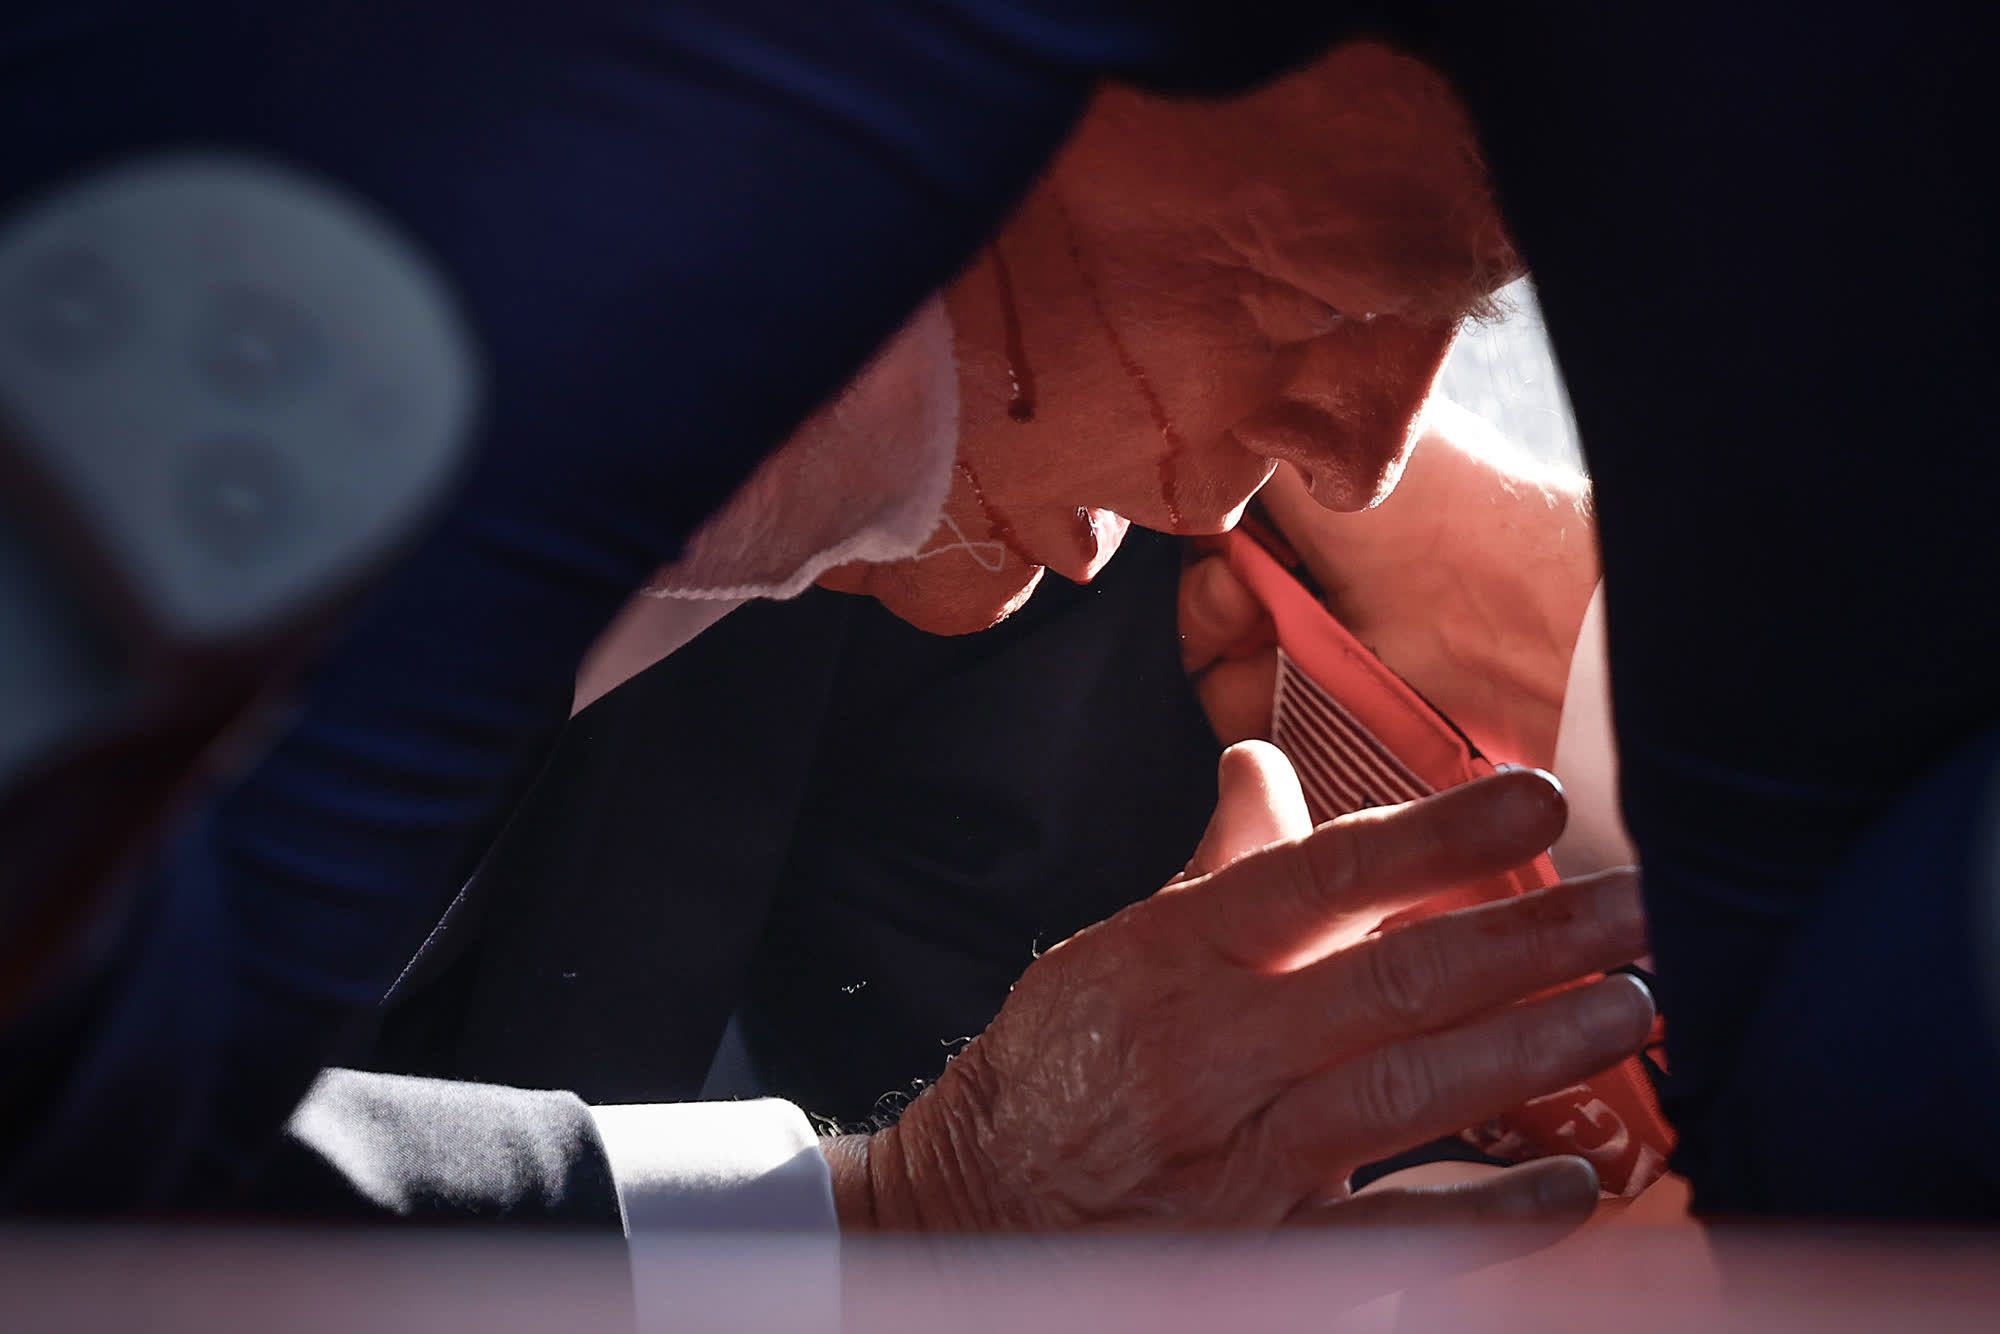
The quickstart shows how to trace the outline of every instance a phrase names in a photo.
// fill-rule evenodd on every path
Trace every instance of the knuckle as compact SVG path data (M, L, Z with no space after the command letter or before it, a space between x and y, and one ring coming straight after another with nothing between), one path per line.
M1566 1029L1558 1023L1546 1007L1517 1011L1504 1046L1507 1056L1507 1068L1541 1081L1563 1075L1574 1054L1575 1045Z
M1400 1032L1421 1027L1441 1003L1448 973L1435 932L1412 928L1376 940L1363 951L1368 1007L1386 1024Z
M1366 840L1356 830L1345 828L1324 829L1298 845L1291 872L1296 882L1293 887L1302 901L1315 904L1329 903L1361 883L1366 872Z
M1435 1083L1430 1068L1420 1055L1407 1046L1386 1048L1370 1059L1359 1087L1362 1114L1369 1124L1387 1127L1408 1125L1418 1120L1431 1105L1435 1096Z
M1214 633L1225 631L1229 622L1228 587L1228 572L1226 562L1221 556L1209 556L1199 561L1188 570L1183 582L1186 612L1199 629Z
M1281 846L1267 851L1257 860L1261 870L1269 875L1271 889L1285 905L1311 909L1317 906L1324 896L1318 882L1317 859L1312 850L1314 841L1309 840L1293 846Z
M1523 901L1521 913L1510 933L1519 962L1525 973L1537 985L1551 985L1567 980L1578 972L1572 961L1567 917L1556 910L1559 905L1552 902Z
M1183 650L1201 662L1213 658L1251 628L1250 618L1231 599L1235 581L1222 556L1211 556L1189 568L1182 577L1178 609L1180 634L1185 642Z

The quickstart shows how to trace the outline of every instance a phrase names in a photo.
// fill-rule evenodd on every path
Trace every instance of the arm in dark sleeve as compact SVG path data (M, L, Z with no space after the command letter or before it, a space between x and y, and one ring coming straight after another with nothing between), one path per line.
M1855 906L1852 886L1864 837L2000 716L1997 551L1991 537L2000 463L1990 443L1992 216L1985 187L1987 62L1961 6L1902 5L1815 11L1811 23L1757 7L1681 7L1671 17L1583 5L1559 21L1511 12L1489 32L1465 31L1451 63L1484 129L1506 206L1537 276L1598 489L1625 811L1642 857L1674 1077L1668 1105L1683 1140L1678 1160L1705 1211L1923 1212L1936 1172L2000 1209L2000 1110L1949 1095L1968 1070L1994 1071L1993 1032L1975 1006L1940 1003L1974 973L1970 883L1948 854L1915 841L1904 875L1875 850L1872 912ZM1839 1023L1868 1024L1849 1049L1900 1053L1893 1068L1848 1067L1814 1085L1821 1102L1801 1107L1773 1045L1836 1051ZM1858 1135L1845 1107L1902 1080L1906 1108L1952 1103L1955 1134L1929 1134L1911 1111L1892 1135ZM1866 1177L1872 1197L1801 1194L1756 1146L1783 1141L1830 1176ZM1862 990L1872 1003L1815 1008L1799 986ZM1903 932L1920 932L1941 954L1891 946ZM1765 1022L1781 1006L1791 1028Z
M0 1198L20 1198L18 1163L105 1206L171 1202L203 1182L238 1180L360 1011L372 1006L476 853L594 633L758 459L965 257L1027 182L1106 70L1183 87L1239 81L1311 52L1290 5L889 3L853 6L624 0L249 4L223 0L29 0L0 19L0 208L73 173L151 153L197 149L256 153L355 192L404 230L437 266L480 339L490 387L476 462L443 522L363 607L303 690L296 720L267 759L207 813L143 887L142 923L105 979L63 1086L27 1100L47 1113L0 1166Z
M333 1069L321 1075L308 1092L244 1203L290 1218L445 1220L464 1218L587 1225L620 1233L623 1224L611 1172L589 1111L575 1095Z

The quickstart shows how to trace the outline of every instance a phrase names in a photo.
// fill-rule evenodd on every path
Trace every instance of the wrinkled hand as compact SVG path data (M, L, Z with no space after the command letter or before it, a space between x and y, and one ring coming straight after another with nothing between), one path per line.
M1194 1225L1272 1226L1364 1215L1371 1221L1588 1211L1596 1181L1580 1160L1552 1160L1447 1194L1345 1198L1350 1171L1601 1071L1642 1045L1654 1013L1644 989L1624 976L1521 1004L1523 998L1643 953L1643 925L1634 880L1616 873L1370 935L1383 916L1443 888L1503 871L1547 847L1563 825L1563 799L1549 780L1530 772L1507 773L1402 807L1363 812L1308 831L1295 777L1275 749L1252 743L1224 754L1217 814L1188 872L1157 894L1049 951L1030 967L987 1032L970 1044L896 1125L865 1140L828 1141L843 1226L952 1231Z

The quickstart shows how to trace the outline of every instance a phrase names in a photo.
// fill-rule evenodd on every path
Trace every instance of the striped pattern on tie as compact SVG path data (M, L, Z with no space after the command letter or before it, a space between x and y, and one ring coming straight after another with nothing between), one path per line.
M1273 707L1273 739L1294 765L1313 821L1320 822L1361 809L1416 800L1435 791L1402 763L1331 695L1280 649Z

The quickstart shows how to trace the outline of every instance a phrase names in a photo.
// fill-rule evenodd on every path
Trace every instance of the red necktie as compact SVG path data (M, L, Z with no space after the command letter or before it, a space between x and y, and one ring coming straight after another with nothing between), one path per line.
M1232 569L1268 611L1276 627L1278 662L1272 738L1294 764L1312 817L1317 822L1369 807L1406 802L1495 772L1495 768L1451 723L1355 638L1263 543L1243 528L1219 540ZM1465 1139L1488 1154L1511 1160L1569 1153L1591 1160L1606 1191L1635 1196L1663 1173L1673 1140L1641 1060L1635 1056L1585 1081L1515 1107L1493 1121L1463 1131ZM1385 922L1386 928L1446 910L1544 888L1559 880L1546 854L1507 874L1446 892Z

